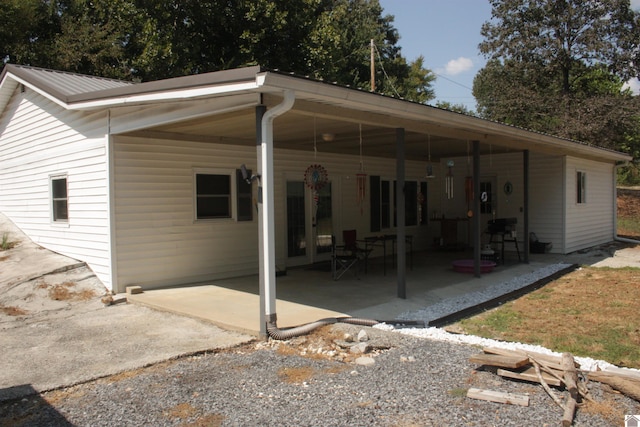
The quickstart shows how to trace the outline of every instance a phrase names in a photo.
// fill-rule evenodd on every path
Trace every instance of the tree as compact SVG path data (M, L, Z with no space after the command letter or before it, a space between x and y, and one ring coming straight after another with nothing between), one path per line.
M640 17L630 7L629 0L490 0L492 5L492 19L484 24L481 32L485 39L478 47L490 60L474 79L474 95L478 103L478 111L482 117L607 147L632 152L638 150L632 146L640 141L640 109L637 96L621 89L625 80L640 75L638 52L640 48Z
M0 30L0 53L11 62L116 78L154 80L258 64L270 69L276 69L359 88L370 89L370 41L374 40L376 51L376 91L420 102L427 102L434 97L431 85L436 76L425 67L421 58L408 64L397 45L399 37L391 15L383 16L379 0L290 0L286 2L272 0L1 0L5 3L0 15L9 24ZM34 17L25 21L22 16Z
M50 42L59 30L60 23L59 17L55 12L57 6L55 2L46 2L39 0L0 0L0 21L2 25L0 29L0 58L5 63L9 62L21 64L43 65L49 53Z

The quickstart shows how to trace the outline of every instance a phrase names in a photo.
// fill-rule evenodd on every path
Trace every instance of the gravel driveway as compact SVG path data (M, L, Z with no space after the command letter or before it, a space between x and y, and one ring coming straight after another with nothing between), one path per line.
M504 379L469 362L468 357L481 350L473 346L408 336L394 332L343 324L329 325L309 335L287 341L247 342L248 337L229 333L194 320L127 305L103 306L98 295L89 300L57 299L45 296L65 283L74 283L73 292L99 290L92 276L80 266L53 275L39 276L30 267L66 263L39 249L31 250L26 240L2 258L4 268L0 268L0 360L0 426L402 426L536 426L559 425L563 412L546 394L541 386ZM598 403L578 409L574 425L587 426L624 425L624 414L640 414L639 404L597 383L591 383L591 394ZM468 399L465 391L471 387L529 395L530 404L526 407ZM364 330L370 339L356 346L364 355L348 349L344 334L356 336ZM8 225L0 215L0 226ZM122 361L131 361L123 369Z
M0 405L1 425L102 426L366 426L531 426L560 425L562 410L548 397L540 386L503 379L468 362L468 358L479 350L471 346L421 339L381 330L339 324L327 327L318 333L284 342L255 342L218 352L195 355L118 375ZM591 383L591 393L600 404L579 409L574 422L579 426L608 426L624 424L623 414L640 413L640 408L636 402L605 389L599 383ZM365 356L372 365L358 365L351 353L330 348L327 343L347 332L354 336L362 329L369 335L369 345L373 350ZM528 407L474 400L464 397L470 387L525 394L531 399Z

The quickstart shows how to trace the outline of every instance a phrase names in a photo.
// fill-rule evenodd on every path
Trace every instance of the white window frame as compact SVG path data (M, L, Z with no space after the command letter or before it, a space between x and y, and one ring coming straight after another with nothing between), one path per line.
M195 222L233 221L237 220L237 195L236 173L235 169L207 168L195 168L193 171L193 213ZM198 218L197 205L198 196L197 189L197 175L225 175L230 177L229 217L209 218Z
M69 225L69 185L68 174L64 173L65 174L55 174L49 176L49 190L50 212L50 218L52 224ZM56 211L54 205L57 200L62 200L62 198L54 198L54 189L53 185L54 181L64 179L65 183L66 196L64 199L66 203L66 209L67 213L66 218L62 219L56 218Z

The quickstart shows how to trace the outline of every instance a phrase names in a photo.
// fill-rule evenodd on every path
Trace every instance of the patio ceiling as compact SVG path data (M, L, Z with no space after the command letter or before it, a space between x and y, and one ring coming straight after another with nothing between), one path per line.
M480 141L480 155L519 152L529 150L555 155L573 155L595 159L622 160L621 154L579 143L437 108L361 91L277 75L268 74L267 83L257 89L263 104L270 108L282 102L282 90L294 90L296 99L292 109L274 121L274 147L312 152L315 144L319 152L353 155L359 155L361 147L363 156L396 158L396 128L405 129L405 156L406 160L427 161L430 153L432 161L471 155L471 141ZM166 124L161 122L144 129L144 136L166 139L190 140L234 144L255 145L256 114L254 106L221 113L215 111L216 97L211 100L211 113L194 118L177 119ZM242 93L256 93L256 88ZM227 94L217 99L229 99ZM322 138L327 133L333 138Z
M396 128L405 127L405 146L406 158L410 160L428 161L430 151L431 160L435 162L442 158L465 156L470 154L472 137L485 139L484 135L476 134L432 125L420 124L422 131L414 130L419 124L370 113L347 111L339 107L316 105L303 101L297 101L293 109L275 120L274 125L274 143L276 148L306 151L313 152L315 144L319 152L323 152L359 156L361 140L363 156L396 158ZM242 110L158 126L142 131L145 136L166 139L189 140L248 145L255 145L255 108ZM487 143L481 145L481 154L515 151L516 147L503 147Z

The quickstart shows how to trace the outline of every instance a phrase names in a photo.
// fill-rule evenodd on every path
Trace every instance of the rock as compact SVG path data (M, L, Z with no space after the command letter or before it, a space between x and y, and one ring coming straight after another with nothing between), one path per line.
M345 349L353 347L355 345L357 345L352 341L346 341L338 340L334 340L334 344L335 344L340 347Z
M355 360L355 364L363 366L371 366L375 364L375 360L371 357L359 357Z
M354 341L353 336L349 333L345 333L343 337L343 340L346 342L352 342Z
M368 343L364 342L355 345L350 348L350 352L354 354L364 354L370 351L372 349L371 348Z
M360 330L360 331L357 336L357 341L360 342L364 342L369 340L369 337L365 330Z

